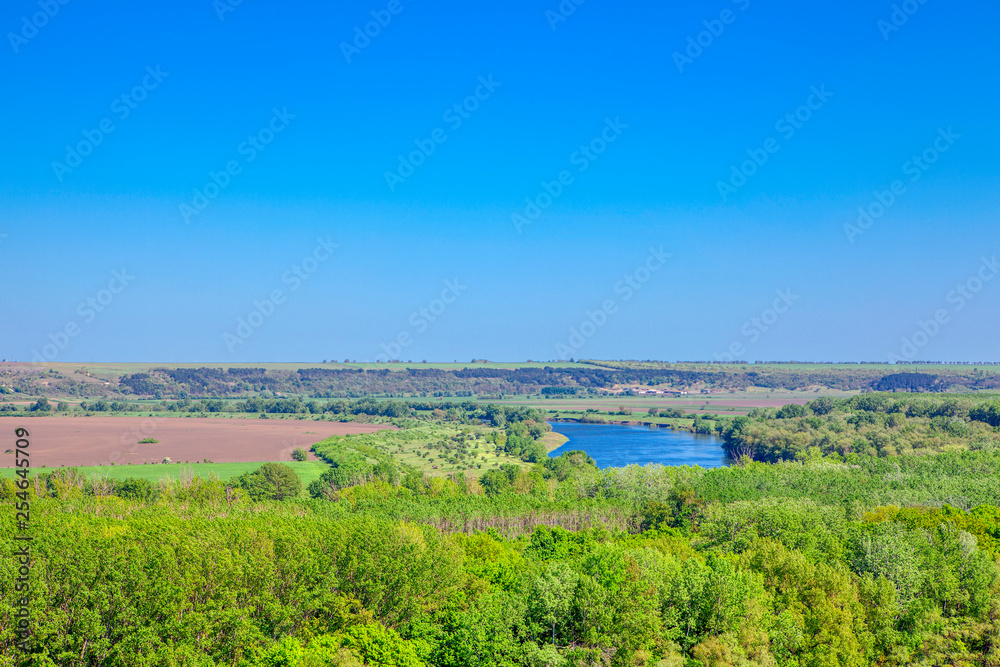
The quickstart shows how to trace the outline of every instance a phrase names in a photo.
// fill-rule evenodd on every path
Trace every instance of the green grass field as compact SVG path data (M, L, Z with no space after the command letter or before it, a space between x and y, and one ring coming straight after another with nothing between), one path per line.
M213 475L224 481L259 468L265 462L238 462L234 463L212 463L100 466L88 466L76 468L86 477L98 475L117 480L132 478L147 479L154 482L166 479L178 479L187 472L202 478L207 478ZM312 461L298 462L281 462L293 468L306 486L320 476L330 466L320 461ZM16 471L11 468L1 468L0 478L12 479ZM39 468L32 472L49 472L55 468Z
M396 461L433 476L439 476L461 471L476 476L503 463L513 463L519 465L528 465L505 454L497 455L495 445L482 438L494 429L488 426L466 425L444 422L421 423L418 428L378 434L379 448L393 457ZM470 441L470 459L457 463L446 461L447 453L435 446L463 433L480 434L480 439Z

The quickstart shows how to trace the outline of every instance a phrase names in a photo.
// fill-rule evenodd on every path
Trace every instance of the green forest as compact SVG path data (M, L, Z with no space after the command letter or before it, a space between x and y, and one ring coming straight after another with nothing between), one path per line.
M867 393L844 399L822 397L801 405L789 405L776 409L756 409L719 427L725 438L727 449L734 458L747 456L756 460L777 461L816 455L852 462L863 456L894 456L991 447L1000 423L1000 398L995 394L958 395L895 393Z
M0 664L292 667L335 665L431 666L488 665L1000 665L1000 487L996 479L1000 450L984 447L974 451L947 451L931 456L863 457L853 464L824 458L776 463L751 462L720 469L651 466L598 470L584 453L571 453L526 467L504 465L479 478L403 474L375 449L364 461L331 451L331 459L376 473L305 492L287 467L275 463L232 484L192 478L171 483L100 489L63 470L34 478L24 492L5 482L0 537L13 545L15 493L25 493L33 510L29 652L19 653L13 628L15 561L6 557L0 566Z
M21 564L9 555L0 564L0 666L272 667L647 666L666 667L908 665L1000 666L1000 403L995 396L896 393L817 398L803 405L754 409L748 416L704 418L685 428L720 434L736 464L723 468L645 466L599 469L584 451L547 456L545 413L537 409L500 405L339 401L321 407L345 418L367 414L394 421L397 430L327 438L311 449L330 468L305 486L291 466L273 462L234 478L112 479L60 467L0 481L0 534L6 553L17 553L15 507L30 503L30 597L16 590ZM22 644L15 615L24 605L31 634Z

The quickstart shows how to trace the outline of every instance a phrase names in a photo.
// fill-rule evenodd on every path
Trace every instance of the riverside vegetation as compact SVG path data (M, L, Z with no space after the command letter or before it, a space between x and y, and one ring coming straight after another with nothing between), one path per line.
M0 621L0 665L234 665L242 667L532 665L650 665L686 667L740 665L1000 665L1000 491L995 398L867 394L844 401L818 401L718 422L729 447L753 446L737 466L719 469L652 466L598 470L582 451L548 459L536 445L543 434L537 412L497 408L486 418L490 434L461 433L470 414L454 407L451 437L427 441L457 461L485 443L502 450L510 461L436 477L396 456L444 418L372 435L334 437L312 448L331 468L305 490L292 470L275 462L229 482L193 477L158 484L137 480L101 484L64 468L35 476L25 490L1 482L0 540L13 544L13 494L24 493L32 500L33 550L30 653L18 654L10 622ZM0 620L14 611L14 561L0 560Z
M819 398L804 405L787 405L778 409L756 409L719 427L732 457L748 456L755 459L773 461L820 455L853 462L864 456L892 456L991 447L1000 423L1000 396L993 394L966 395L872 393L858 395L848 399Z

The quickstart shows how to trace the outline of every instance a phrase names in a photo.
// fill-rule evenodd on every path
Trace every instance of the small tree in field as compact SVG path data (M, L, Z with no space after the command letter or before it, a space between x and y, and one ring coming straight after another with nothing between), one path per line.
M294 449L291 456L294 461L308 461L308 454L306 450L300 447L295 449Z

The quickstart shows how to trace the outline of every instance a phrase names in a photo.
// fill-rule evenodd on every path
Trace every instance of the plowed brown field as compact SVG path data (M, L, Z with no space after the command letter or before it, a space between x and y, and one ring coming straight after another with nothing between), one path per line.
M14 427L26 428L30 436L31 467L84 466L151 462L159 462L168 457L174 462L209 460L215 462L287 461L296 446L308 449L310 445L333 435L371 432L393 427L382 425L296 420L284 420L135 417L42 417L19 420L9 419L0 420L6 437L0 438L0 448L14 448ZM160 441L155 444L138 444L145 437Z

